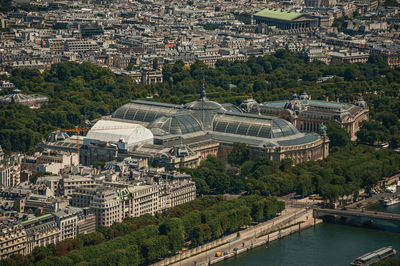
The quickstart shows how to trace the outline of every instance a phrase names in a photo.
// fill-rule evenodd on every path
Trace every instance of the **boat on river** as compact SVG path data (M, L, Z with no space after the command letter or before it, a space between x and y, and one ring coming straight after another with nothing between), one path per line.
M387 246L389 247L384 247L379 249L372 252L367 253L359 257L349 264L352 264L350 265L363 266L370 265L379 261L385 258L392 256L396 254L396 250L391 246Z
M390 206L400 203L400 198L394 198L392 199L385 199L383 202L384 206Z

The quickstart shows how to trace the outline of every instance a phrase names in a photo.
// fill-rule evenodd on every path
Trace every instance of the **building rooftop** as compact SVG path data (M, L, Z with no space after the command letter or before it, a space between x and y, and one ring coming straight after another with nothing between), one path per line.
M153 141L153 135L151 131L143 126L138 124L108 120L99 120L90 130L87 135L84 142L86 145L92 141L106 141L114 143L117 143L121 140L125 142L128 146L133 145L139 142L150 140Z
M33 222L39 221L39 220L48 218L53 216L53 214L46 214L44 215L32 218L22 222L22 224L27 224Z
M304 14L301 13L293 12L280 11L278 10L266 9L264 9L254 14L254 16L257 16L269 18L284 20L292 20L297 18Z

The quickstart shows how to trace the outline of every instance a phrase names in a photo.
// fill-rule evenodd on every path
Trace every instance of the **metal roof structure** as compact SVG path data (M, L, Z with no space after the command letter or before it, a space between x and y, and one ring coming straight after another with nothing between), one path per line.
M145 101L136 100L124 105L116 110L111 117L120 119L136 121L145 122L151 122L160 117L173 114L183 107L179 105L168 104L155 102Z
M331 102L316 100L299 100L303 105L308 106L311 108L323 108L330 109L338 111L342 110L346 110L350 109L353 105L346 103ZM289 102L287 101L276 101L272 102L266 102L261 104L261 105L271 107L282 108Z
M121 107L113 114L113 118L117 118L147 125L148 125L158 144L165 143L188 139L192 140L197 137L203 136L209 139L231 143L236 142L240 142L259 147L269 147L299 145L318 141L320 137L316 134L305 134L301 133L289 122L281 118L241 113L239 109L229 105L224 105L208 100L204 91L199 99L184 105L175 105L141 101L133 101ZM280 102L284 105L287 102Z
M151 131L143 126L138 124L108 120L101 119L90 129L87 135L84 140L84 144L92 143L90 142L95 141L105 141L114 143L118 143L121 139L129 146L144 142L153 142L153 135Z
M53 214L46 214L41 216L40 216L29 219L20 223L22 224L24 224L22 225L27 224L33 222L39 221L39 220L51 217L53 217Z
M260 116L244 114L229 113L217 114L213 123L213 131L234 134L239 135L259 137L268 139L291 136L299 133L297 129L289 122L285 120L281 119L273 118L265 116Z
M294 12L289 12L277 10L269 9L264 9L254 14L254 16L258 16L263 17L290 21L295 19L304 14L300 13Z
M176 135L185 134L196 132L202 130L202 126L193 116L186 112L178 113L169 116L164 116L157 119L151 123L150 128L157 128L161 129L165 132Z
M11 94L0 96L0 106L3 105L7 105L15 103L16 104L20 104L30 106L38 106L42 104L46 103L49 101L48 97L42 95L32 94L30 95L22 94L20 90L16 89Z

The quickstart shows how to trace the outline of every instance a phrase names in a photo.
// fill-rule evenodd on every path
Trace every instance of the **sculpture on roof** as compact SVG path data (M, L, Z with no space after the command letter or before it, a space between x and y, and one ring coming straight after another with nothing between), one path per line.
M368 106L366 102L364 100L361 94L360 94L358 98L355 102L355 105L363 108L368 108Z
M327 128L324 124L325 123L321 123L319 127L319 134L322 136L326 136Z

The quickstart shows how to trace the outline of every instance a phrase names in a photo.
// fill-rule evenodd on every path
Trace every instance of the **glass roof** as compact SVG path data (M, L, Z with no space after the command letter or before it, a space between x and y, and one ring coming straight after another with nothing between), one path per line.
M244 114L225 113L221 114L217 114L213 122L213 131L234 134L247 136L251 136L263 138L276 138L290 136L294 135L300 132L296 129L293 125L287 121L282 119L251 115Z
M183 106L177 105L167 104L154 102L144 101L133 101L127 104L126 104L119 108L113 113L112 117L122 119L136 121L147 122L151 122L160 117L173 114L177 112Z
M195 132L203 130L200 124L194 117L187 113L179 113L167 117L167 116L160 117L151 124L151 128L159 128L168 133L177 135L186 134Z

